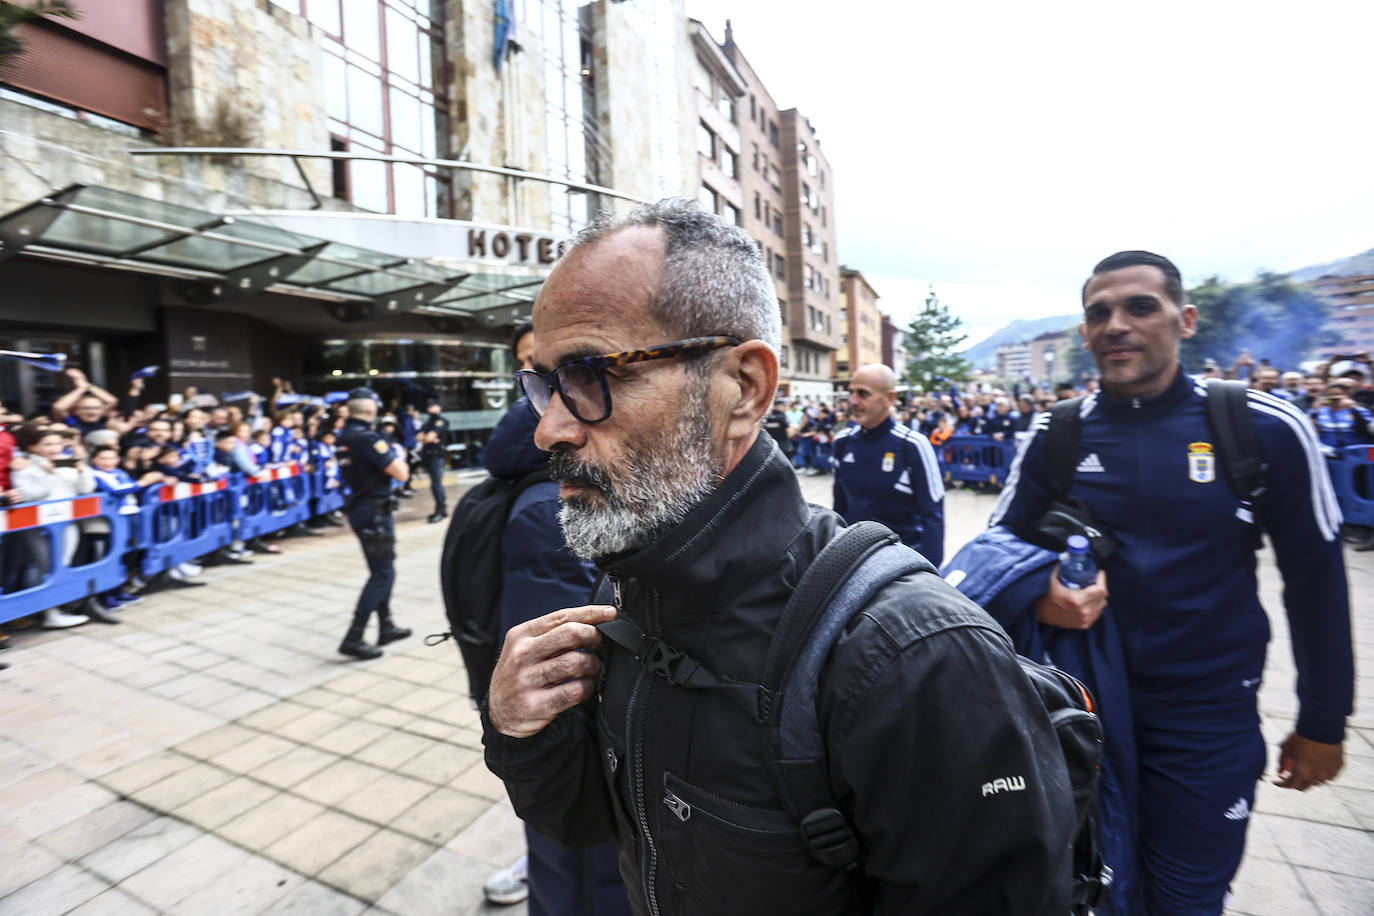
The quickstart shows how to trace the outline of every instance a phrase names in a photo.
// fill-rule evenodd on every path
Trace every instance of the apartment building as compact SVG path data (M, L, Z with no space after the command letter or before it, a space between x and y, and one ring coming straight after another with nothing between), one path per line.
M891 339L885 335L884 324L889 322L879 309L879 296L860 271L841 265L839 269L843 304L839 315L845 326L840 348L835 353L834 379L837 386L846 387L854 372L867 364L884 363L891 366ZM885 340L889 351L885 356Z

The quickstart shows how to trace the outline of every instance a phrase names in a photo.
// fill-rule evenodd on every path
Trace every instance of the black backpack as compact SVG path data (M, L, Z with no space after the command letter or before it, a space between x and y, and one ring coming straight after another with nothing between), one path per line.
M1052 499L1051 507L1026 530L1017 532L1025 541L1055 552L1063 552L1069 535L1080 534L1088 538L1093 554L1099 562L1110 557L1118 545L1109 532L1097 524L1086 505L1068 496L1076 471L1082 422L1081 413L1082 396L1057 402L1050 408L1050 422L1045 434L1044 455L1047 483ZM1253 417L1249 409L1246 383L1235 380L1209 379L1206 383L1207 392L1206 407L1208 423L1219 461L1229 486L1252 513L1252 547L1257 550L1263 545L1259 510L1266 492L1266 467L1261 460Z
M849 621L881 587L912 572L936 573L932 565L881 524L865 520L843 530L813 560L786 605L771 640L761 685L720 678L684 653L645 633L623 616L598 627L605 636L635 654L643 667L680 687L722 690L767 728L771 773L790 815L797 822L812 858L831 867L856 869L864 852L830 787L826 751L816 713L819 676L829 652ZM1073 914L1085 914L1105 900L1112 873L1103 861L1097 815L1103 732L1090 694L1082 684L1066 673L1018 656L1021 667L1041 698L1060 743L1074 799L1077 829L1073 846Z
M519 496L532 485L550 480L546 466L516 480L492 476L466 492L455 507L446 534L441 554L440 579L443 600L450 631L425 641L432 646L451 636L455 639L468 674L470 694L475 703L486 697L500 647L500 600L503 582L502 557L502 539L510 513Z

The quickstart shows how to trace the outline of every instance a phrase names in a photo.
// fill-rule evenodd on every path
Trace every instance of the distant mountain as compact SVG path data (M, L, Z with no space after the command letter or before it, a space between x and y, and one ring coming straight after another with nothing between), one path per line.
M1374 248L1363 253L1334 261L1306 267L1293 271L1289 275L1293 280L1306 282L1325 276L1334 276L1338 277L1374 275Z
M961 355L977 369L996 369L996 349L1004 344L1030 340L1043 333L1064 330L1079 323L1081 319L1080 313L1034 319L1024 319L1013 321L999 330L983 341L963 351Z

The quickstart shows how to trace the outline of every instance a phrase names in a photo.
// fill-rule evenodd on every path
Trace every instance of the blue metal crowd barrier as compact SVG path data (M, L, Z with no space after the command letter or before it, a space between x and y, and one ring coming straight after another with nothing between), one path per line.
M985 482L1000 486L1004 484L1015 454L1016 444L1010 441L999 442L985 436L952 436L942 445L935 447L946 482L957 481Z
M1338 452L1337 456L1328 460L1327 465L1344 522L1355 525L1374 526L1374 446L1360 445L1346 447Z
M181 483L151 488L144 493L138 524L138 548L142 550L141 571L145 577L154 576L182 563L203 556L229 544L234 538L235 499L228 478L206 483Z
M125 558L130 538L130 515L122 513L124 500L104 493L44 502L0 510L0 569L5 593L0 594L0 622L8 621L120 587L127 579ZM104 552L99 558L77 565L80 555L103 532ZM87 546L78 550L81 530L87 532Z
M294 464L264 471L251 479L239 473L208 483L180 483L149 488L137 506L127 505L125 498L101 494L0 509L0 623L117 588L127 581L129 553L136 552L139 572L147 578L241 540L269 534L343 507L348 490L340 482L332 488L323 468L307 471ZM92 562L73 565L83 557L64 558L82 540L74 526L86 533L85 544L93 543L91 528L109 526L102 557ZM104 517L106 526L94 521Z

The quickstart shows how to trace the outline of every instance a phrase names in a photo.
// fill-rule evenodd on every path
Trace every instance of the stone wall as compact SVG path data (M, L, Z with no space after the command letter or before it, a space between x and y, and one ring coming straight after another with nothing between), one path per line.
M329 150L329 137L325 118L322 52L310 35L310 24L303 18L265 0L165 0L171 107L170 142L176 145ZM289 184L301 184L294 165L288 159L245 159L241 167ZM313 185L328 194L331 169L326 160L304 162Z

